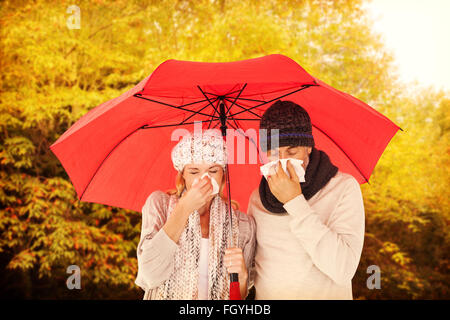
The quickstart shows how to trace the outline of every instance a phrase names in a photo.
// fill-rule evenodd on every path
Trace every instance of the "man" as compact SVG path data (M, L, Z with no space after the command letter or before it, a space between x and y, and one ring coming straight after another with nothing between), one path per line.
M363 245L365 221L363 200L359 184L352 175L340 171L333 165L325 152L315 148L310 117L302 107L290 101L279 100L267 109L260 121L260 129L267 129L267 141L260 141L261 149L266 152L265 146L270 147L272 138L270 130L279 129L279 147L267 151L268 158L291 158L303 160L303 167L305 171L305 182L300 182L292 165L288 160L287 167L290 177L284 172L279 162L276 174L270 175L266 181L263 175L259 187L252 192L249 201L248 214L254 216L256 223L256 249L254 277L255 299L353 299L351 281L358 266Z

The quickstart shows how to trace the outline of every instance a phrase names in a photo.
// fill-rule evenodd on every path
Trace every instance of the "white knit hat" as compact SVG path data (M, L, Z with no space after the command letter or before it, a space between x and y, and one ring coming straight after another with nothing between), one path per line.
M227 158L226 144L219 130L217 129L209 129L202 131L196 131L193 133L189 133L184 136L172 150L171 155L173 165L176 170L181 172L185 165L193 163L200 163L204 162L209 163L217 163L225 170Z

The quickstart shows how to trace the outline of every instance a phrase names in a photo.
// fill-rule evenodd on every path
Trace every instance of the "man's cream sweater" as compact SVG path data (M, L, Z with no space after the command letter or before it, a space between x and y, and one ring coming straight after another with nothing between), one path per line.
M287 212L283 215L270 213L263 207L257 187L252 193L249 200L248 214L256 219L256 237L257 243L255 261L255 275L254 284L256 291L255 299L353 299L351 281L359 263L364 239L365 219L363 199L359 184L355 178L349 174L339 171L323 188L307 201L303 194L298 196L283 205Z

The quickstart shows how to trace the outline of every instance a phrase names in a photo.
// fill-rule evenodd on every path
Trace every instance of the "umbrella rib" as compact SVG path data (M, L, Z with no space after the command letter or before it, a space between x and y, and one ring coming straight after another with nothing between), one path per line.
M229 114L228 113L245 88L246 88L247 84L246 82L243 87L240 90L238 95L236 96L234 101L226 111L225 114ZM205 93L199 85L197 85L197 87L203 95L208 101L210 105L214 108L215 112L217 112L218 115L219 113L213 104ZM221 95L220 97L219 95L217 99L220 99Z
M208 128L209 130L210 128L213 120L212 116L209 121ZM216 112L217 110L215 107L214 110L212 114L213 116ZM217 102L217 108L218 106L218 105L220 101ZM217 118L216 121L218 121Z
M234 104L239 107L240 107L240 108L250 112L251 113L259 118L261 118L261 116L246 108L242 106L237 103ZM227 98L224 99L227 100L228 102L232 102Z
M197 122L195 121L193 122L187 122L175 124L162 125L158 126L149 126L145 125L140 128L141 129L147 129L160 128L169 127L185 125L194 124Z
M234 114L233 114L229 116L234 116L244 112L247 111L254 109L263 105L274 101L280 99L284 97L295 93L310 87L313 86L319 86L317 85L307 84L309 85L304 85L300 88L289 93L282 95L278 97L252 107L246 110L240 111Z
M244 132L244 136L250 141L254 144L257 150L258 156L260 160L261 164L263 161L260 155L259 150L256 143L246 136ZM234 122L236 124L236 128L233 126L231 122L229 123L231 127L235 129L238 133L240 133L238 129L236 129L240 127L238 123L237 124L237 119L233 118L235 117L230 117ZM255 119L253 120L258 120L259 122L259 119ZM231 110L231 107L230 108Z
M248 83L245 83L241 90L240 90L238 95L235 98L235 99L227 110L226 109L225 115L229 115L228 114L230 110L237 100L245 88L246 88L247 84ZM224 98L225 100L225 97Z
M258 119L252 118L254 119L246 118L231 118L233 119L241 121L241 120L246 121L260 121L260 119Z
M238 92L242 89L238 89L238 90L226 93L225 95L227 96L234 93ZM205 91L206 94L214 95L218 97L220 96L219 94L211 93Z
M201 92L207 100L210 105L214 108L215 112L217 112L219 115L219 111L218 113L217 110L213 104L206 95L199 85L197 85L197 87ZM220 117L215 117L218 118Z
M174 108L175 108L193 113L197 113L193 110L187 109L180 106L176 106L166 103L148 98L146 98L139 94L134 94L133 96L137 98L138 98L153 102L168 106ZM209 115L204 113L196 112L199 114L206 116L211 116ZM196 102L194 103L199 103L197 102ZM193 103L192 103L190 104L195 104ZM186 105L191 105L189 104L188 104ZM218 118L217 116L216 118Z
M246 98L239 98L239 100L243 100L257 102L266 102L263 100L252 99Z
M208 107L208 104L202 108L189 116L189 117L183 120L184 121L179 124L183 124L183 123L197 114L199 114L199 112L203 110L207 107ZM214 101L213 99L213 102L217 101L218 99L217 97ZM210 117L212 117L211 115Z
M212 119L209 123L208 128L206 129L211 129ZM217 121L215 127L214 125L213 129L216 128L218 123L219 123L218 120L213 120L216 121Z
M233 120L236 125L236 127L239 127L239 125L233 117L228 117ZM231 105L230 107L227 111L231 109ZM231 125L231 122L228 123ZM225 107L226 105L224 101ZM235 129L236 131L236 128Z
M207 101L205 98L204 100L200 100L185 104L183 104L177 107L184 107L189 106L195 104L201 103ZM135 94L139 97L142 96L140 93ZM158 102L158 103L160 102L156 101L154 102Z
M217 127L218 123L219 124L221 123L217 120L215 121L217 121L213 128L213 129Z
M205 102L208 100L204 99L206 100L201 100L190 103L184 104L185 105L180 105L180 107L190 106L191 105L199 103Z

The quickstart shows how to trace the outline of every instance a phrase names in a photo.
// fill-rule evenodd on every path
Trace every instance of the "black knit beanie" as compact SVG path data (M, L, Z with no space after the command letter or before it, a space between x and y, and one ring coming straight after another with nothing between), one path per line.
M260 131L260 146L262 151L267 152L267 149L271 149L271 140L275 139L276 131L272 132L273 129L278 129L279 139L279 147L288 146L307 146L314 147L315 145L314 139L312 133L312 127L311 120L306 110L299 105L291 101L284 101L278 100L267 109L260 120L260 129L267 129L267 134L266 138Z

